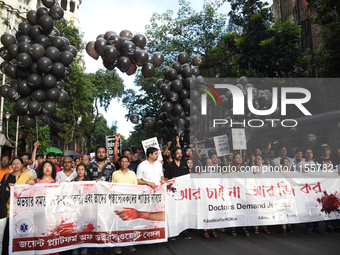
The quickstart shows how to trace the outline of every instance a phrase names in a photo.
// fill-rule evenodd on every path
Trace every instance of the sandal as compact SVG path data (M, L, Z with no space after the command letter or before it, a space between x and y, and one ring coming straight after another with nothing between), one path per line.
M259 234L259 230L257 229L255 229L254 232L254 234L258 235Z
M232 228L231 231L231 235L234 237L238 236L236 234L235 228Z
M246 237L250 237L250 236L249 232L245 229L244 231L243 229L243 233Z
M217 235L214 230L211 230L211 233L214 238L218 237L217 236Z
M208 239L210 238L210 236L207 230L204 230L203 232L203 236Z
M262 230L265 232L263 233L270 234L270 231L267 229Z

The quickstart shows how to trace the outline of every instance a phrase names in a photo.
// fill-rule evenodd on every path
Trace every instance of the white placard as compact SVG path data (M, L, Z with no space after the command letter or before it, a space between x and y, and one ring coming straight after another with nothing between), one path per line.
M246 142L245 129L239 128L232 128L232 134L233 150L246 150L247 148Z
M228 155L230 154L230 150L229 146L228 139L227 135L223 135L219 136L213 137L215 145L217 156L219 157L223 156Z
M154 147L158 149L159 156L158 157L158 161L163 161L162 153L158 142L157 137L155 137L142 141L142 144L145 154L147 154L146 152L149 147ZM147 155L146 156L147 158Z

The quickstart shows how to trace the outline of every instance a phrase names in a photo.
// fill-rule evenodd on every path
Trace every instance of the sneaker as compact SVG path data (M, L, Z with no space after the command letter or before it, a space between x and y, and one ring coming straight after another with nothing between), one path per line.
M323 235L325 233L318 228L316 229L313 230L313 231L319 234Z
M121 248L119 247L115 247L114 249L114 253L119 254L121 254Z
M188 233L184 233L183 236L183 238L187 240L191 240L191 237Z
M312 233L312 229L311 228L307 228L305 231L305 234L311 234Z
M223 232L224 234L225 230L226 229L222 228L218 230L222 232Z
M134 246L126 246L128 247L124 247L127 248L130 252L134 252L136 250Z
M176 237L174 237L170 238L171 241L175 241L176 239Z
M111 248L109 247L107 247L102 250L106 253L107 253L111 252Z
M331 226L326 226L326 231L330 233L334 232L333 231L333 227Z

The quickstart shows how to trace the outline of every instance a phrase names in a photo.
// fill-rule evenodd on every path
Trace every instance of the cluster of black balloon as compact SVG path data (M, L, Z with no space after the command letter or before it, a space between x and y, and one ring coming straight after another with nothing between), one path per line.
M133 35L131 31L127 30L123 30L118 34L113 31L109 31L104 34L97 35L96 41L91 41L87 43L86 48L88 55L97 60L101 56L105 69L112 70L116 67L122 72L131 75L135 73L138 66L142 68L141 72L145 78L151 77L155 72L155 67L159 67L164 61L164 56L159 52L155 52L152 54L150 50L146 46L146 39L144 35L140 34Z
M68 39L60 36L58 29L54 25L54 21L63 18L64 10L59 6L55 5L55 0L41 0L45 7L41 7L36 10L32 10L27 13L27 18L28 22L23 22L19 24L16 36L6 33L1 36L1 42L4 47L0 49L0 55L5 61L1 64L0 68L2 72L11 78L17 80L10 85L4 85L0 87L0 94L4 97L16 102L12 110L13 113L18 116L23 116L22 121L25 127L31 127L35 125L35 116L43 114L50 115L57 111L56 103L63 103L67 101L68 96L67 92L63 90L65 84L63 79L72 72L71 64L77 54L77 49L71 45Z
M158 119L157 125L162 128L164 133L169 134L171 128L177 130L179 135L182 135L185 131L189 132L189 126L192 125L198 124L199 120L198 116L196 115L199 111L198 105L196 104L200 97L200 93L194 89L196 83L204 83L204 78L199 75L199 70L196 66L200 65L202 61L201 57L196 55L192 57L191 62L194 67L187 63L189 59L189 55L184 52L178 53L178 61L172 63L171 67L166 66L162 69L163 79L159 79L155 84L164 96L161 108L161 112ZM148 123L150 121L145 119Z

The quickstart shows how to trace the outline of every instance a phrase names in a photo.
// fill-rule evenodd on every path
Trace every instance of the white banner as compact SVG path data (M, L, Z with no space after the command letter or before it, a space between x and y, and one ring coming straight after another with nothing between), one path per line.
M219 157L223 156L228 155L230 154L230 150L229 146L228 139L227 135L221 135L223 136L219 136L213 137L216 150L217 156Z
M268 173L263 177L257 178L251 173L221 174L221 178L203 178L205 174L201 174L200 178L190 178L189 174L167 182L166 209L168 228L168 237L176 236L186 229L205 229L267 225L273 225L319 221L340 218L340 200L337 196L340 192L340 179L338 175L330 174L330 178L324 178L325 174L319 178L317 174L290 173L286 174L276 173ZM322 204L317 201L324 196L324 190L337 199L338 212L333 208L326 209L335 211L325 215ZM219 174L211 174L210 176L218 176Z
M109 183L105 182L71 182L73 183L50 184L38 184L34 186L18 185L11 189L10 217L10 240L11 254L46 254L83 247L93 247L124 246L128 245L161 242L166 241L165 206L165 185L157 186L154 190L147 186Z

